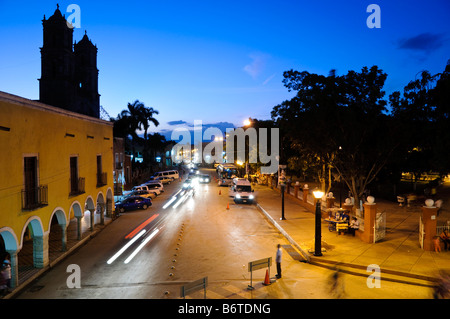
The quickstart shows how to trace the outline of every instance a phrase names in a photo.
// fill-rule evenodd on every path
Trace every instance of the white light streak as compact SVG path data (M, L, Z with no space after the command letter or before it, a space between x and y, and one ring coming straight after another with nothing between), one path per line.
M176 197L175 196L170 199L172 200L168 200L170 201L166 203L163 207L163 209L165 209L169 206L170 206L171 203L176 200Z
M136 249L124 262L126 264L130 262L143 247L159 232L159 229L156 229L153 233L148 236Z
M143 230L140 232L131 240L125 245L113 256L107 261L107 264L111 264L112 263L124 252L139 238L147 231L145 230Z
M176 208L185 200L186 194L184 194L184 195L180 197L180 198L177 202L173 207L174 209Z

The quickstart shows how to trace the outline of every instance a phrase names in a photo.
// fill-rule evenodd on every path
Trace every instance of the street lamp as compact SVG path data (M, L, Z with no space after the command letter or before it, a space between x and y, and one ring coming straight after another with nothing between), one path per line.
M324 196L324 192L316 188L313 192L313 194L316 200L315 221L315 247L314 256L322 256L321 249L321 203L320 199Z

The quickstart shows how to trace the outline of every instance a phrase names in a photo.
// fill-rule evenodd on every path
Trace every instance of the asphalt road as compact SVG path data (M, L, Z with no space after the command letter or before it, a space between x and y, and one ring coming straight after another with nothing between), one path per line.
M46 273L16 297L22 299L59 299L70 298L93 299L97 298L114 299L180 299L180 287L198 279L208 276L207 299L267 299L362 298L366 299L385 298L431 298L431 291L427 288L392 282L383 282L382 288L368 288L366 276L341 275L337 288L333 287L332 270L300 262L288 254L289 243L263 216L254 205L236 204L228 197L228 188L217 186L213 179L211 183L198 185L194 196L187 198L175 208L177 201L172 201L170 206L165 207L182 185L179 180L165 187L166 191L153 200L153 206L145 210L133 211L125 213L82 247ZM267 269L261 269L252 273L252 289L247 289L250 282L248 263L255 260L271 257L274 261L277 243L283 245L283 279L275 280L276 267L274 262L270 269L271 285L263 285ZM72 272L67 272L69 265L78 265L80 270L80 288L71 288ZM199 290L186 298L203 298L204 292ZM211 176L215 176L215 170L206 170Z

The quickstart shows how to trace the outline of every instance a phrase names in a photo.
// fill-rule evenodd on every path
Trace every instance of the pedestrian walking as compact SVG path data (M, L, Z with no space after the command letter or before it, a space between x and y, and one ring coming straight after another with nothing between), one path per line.
M277 246L276 258L275 261L276 261L277 271L276 278L278 278L278 279L282 277L281 264L282 255L281 246L279 243Z
M343 276L340 270L341 269L335 268L333 273L331 274L329 278L329 282L330 294L335 298L340 299L345 297L345 288L343 278Z

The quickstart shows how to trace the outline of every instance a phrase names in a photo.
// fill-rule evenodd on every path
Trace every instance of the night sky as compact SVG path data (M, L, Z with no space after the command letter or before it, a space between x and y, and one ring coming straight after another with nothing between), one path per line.
M0 1L0 90L31 99L39 100L40 50L43 42L42 29L43 16L50 17L55 11L57 2L66 18L73 12L65 10L71 3L80 7L81 27L74 30L74 41L80 41L86 29L88 36L98 48L98 59L100 103L113 118L130 103L137 99L160 112L156 117L161 124L158 128L152 128L152 132L170 130L180 124L192 125L195 119L206 124L226 122L240 127L245 118L269 119L272 107L293 96L282 84L283 72L292 69L327 75L331 69L336 69L339 76L351 70L360 71L363 66L377 65L389 75L384 88L388 95L395 90L403 91L403 87L424 69L434 74L443 71L450 56L450 0L412 1L361 0L281 1L97 1ZM381 10L381 28L369 28L365 22L371 13L366 11L369 4L377 4Z

